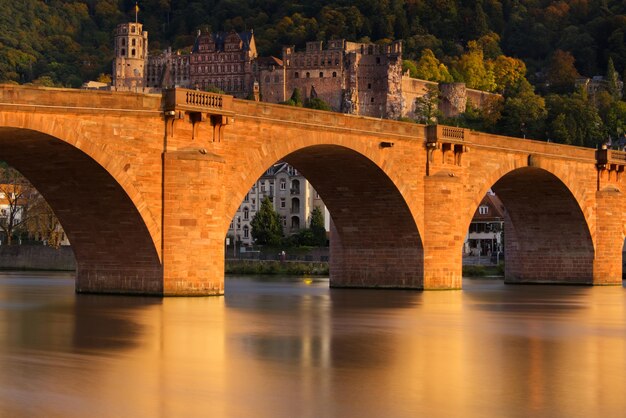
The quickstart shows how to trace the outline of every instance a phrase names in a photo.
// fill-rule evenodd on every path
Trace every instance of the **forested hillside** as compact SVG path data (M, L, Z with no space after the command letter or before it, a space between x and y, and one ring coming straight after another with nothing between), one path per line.
M461 123L483 129L518 135L525 135L584 145L608 135L617 136L623 132L620 122L626 114L626 105L617 91L592 103L573 89L573 80L578 77L599 75L622 78L626 67L626 3L619 0L572 0L564 1L532 0L340 0L334 1L302 0L141 0L139 18L150 35L150 50L155 51L170 46L183 49L192 45L197 30L254 29L260 55L279 54L283 44L303 45L306 41L339 38L357 41L387 42L397 39L404 39L406 66L415 76L448 81L465 81L469 86L504 93L507 102L495 105L492 114L468 113ZM24 0L16 1L0 0L0 81L77 87L84 81L109 73L112 57L112 31L117 23L134 20L134 1L98 0ZM521 71L526 71L523 83L507 79ZM581 114L589 126L577 126L575 136L571 131L571 123L581 124Z

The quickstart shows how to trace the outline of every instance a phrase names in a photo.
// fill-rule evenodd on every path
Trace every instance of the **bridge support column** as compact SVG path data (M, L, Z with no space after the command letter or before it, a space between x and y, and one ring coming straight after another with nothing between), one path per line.
M224 163L220 158L205 151L192 150L168 152L163 154L163 242L162 246L163 274L163 295L168 296L191 296L222 295L224 291L224 238L221 234L221 227L223 223L223 199L227 198L223 185L219 184L219 179L223 178Z
M622 253L624 240L623 233L624 211L624 197L622 193L617 190L601 190L596 193L596 239L595 254L593 268L593 285L622 285Z
M438 173L437 175L425 177L424 234L424 289L460 289L462 285L462 244L465 235L460 233L459 199L462 185L459 178L447 173Z

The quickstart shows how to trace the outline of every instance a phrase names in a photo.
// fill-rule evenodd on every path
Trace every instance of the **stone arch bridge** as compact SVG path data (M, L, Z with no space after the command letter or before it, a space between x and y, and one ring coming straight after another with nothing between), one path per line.
M492 188L506 205L506 282L621 284L625 217L624 190L625 154L609 150L596 150L484 134L447 126L427 126L261 103L184 89L174 89L158 95L56 89L0 85L0 158L21 171L50 203L71 240L77 260L76 290L82 292L169 295L222 295L224 287L224 240L232 217L250 187L269 166L280 159L289 162L306 176L325 201L333 220L331 247L331 287L454 289L461 287L463 241L474 213L485 193Z

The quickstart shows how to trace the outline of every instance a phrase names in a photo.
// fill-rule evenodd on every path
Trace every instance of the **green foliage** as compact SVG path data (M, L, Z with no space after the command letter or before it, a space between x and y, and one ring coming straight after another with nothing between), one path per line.
M316 97L308 99L307 99L304 105L307 108L320 110L331 111L332 109L329 104L324 101L323 99Z
M324 217L322 212L319 207L314 207L311 213L309 230L310 228L312 235L312 245L317 246L326 246L327 242L326 235L326 230L324 224Z
M425 80L439 82L452 82L452 77L448 71L447 67L436 58L433 52L429 49L425 49L422 54L419 60L415 65L414 77Z
M590 102L578 94L568 96L564 96L553 94L546 97L546 102L549 113L548 123L549 131L549 137L556 142L579 146L594 147L605 140L604 124L595 106Z
M607 68L606 80L607 84L607 90L612 97L617 101L621 96L621 91L618 84L619 82L619 78L618 74L615 69L612 58L609 58Z
M262 202L259 211L254 216L251 222L252 230L252 236L258 245L277 245L280 241L283 234L279 217L273 207L271 200L267 197L265 197Z
M328 262L288 262L282 263L277 261L245 260L226 260L225 272L228 274L244 274L271 275L275 274L300 276L317 275L327 276L329 272Z
M502 119L500 123L501 132L507 135L519 137L526 137L536 139L544 138L544 126L547 113L544 99L532 91L522 91L518 96L506 98L502 111Z
M439 94L438 85L430 84L426 86L427 91L423 96L419 97L415 100L415 115L418 123L429 124L436 124L441 115L439 109Z

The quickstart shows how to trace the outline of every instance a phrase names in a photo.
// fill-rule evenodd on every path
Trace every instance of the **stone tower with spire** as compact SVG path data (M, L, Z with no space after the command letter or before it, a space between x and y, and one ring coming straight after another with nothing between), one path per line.
M136 21L129 23L124 23L117 25L115 32L115 47L114 45L115 57L112 72L112 88L115 90L138 91L143 90L146 85L146 68L148 52L148 32L142 30L142 25Z

